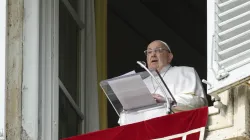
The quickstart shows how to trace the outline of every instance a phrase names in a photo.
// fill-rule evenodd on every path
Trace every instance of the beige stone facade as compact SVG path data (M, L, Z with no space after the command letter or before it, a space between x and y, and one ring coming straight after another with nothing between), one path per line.
M218 95L221 97L221 101L224 105L223 104L223 108L217 110L213 107L210 107L209 119L206 131L206 140L220 140L225 139L246 140L250 139L249 136L250 135L249 130L250 119L249 114L250 116L249 108L250 102L250 87L248 84L244 83L240 85L239 85L221 93Z

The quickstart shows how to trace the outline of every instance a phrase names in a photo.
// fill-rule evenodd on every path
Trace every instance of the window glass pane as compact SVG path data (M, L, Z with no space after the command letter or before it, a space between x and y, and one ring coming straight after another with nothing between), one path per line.
M79 67L79 35L80 35L78 26L77 25L68 11L65 6L62 2L60 2L59 21L59 77L62 82L65 86L76 103L79 104L78 98L80 97L78 95L79 91L79 81L78 83L80 77L79 72L80 65Z
M81 127L81 121L80 117L79 117L74 109L71 105L69 101L66 97L60 87L59 90L59 139L73 136L78 135L81 133L79 128Z
M79 94L80 92L79 87L80 76L79 72L80 68L79 64L79 59L80 57L79 52L80 42L79 44L80 35L79 28L64 4L60 0L59 9L59 78L62 82L66 88L77 105L79 105ZM64 94L64 93L59 87L59 138L64 138L74 136L80 134L81 130L81 120L74 109L69 101Z
M78 14L78 8L79 0L68 0L71 5L75 10Z

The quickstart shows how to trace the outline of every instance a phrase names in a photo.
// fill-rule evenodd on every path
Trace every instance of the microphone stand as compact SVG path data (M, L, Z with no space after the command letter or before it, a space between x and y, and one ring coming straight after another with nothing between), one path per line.
M170 95L173 101L174 102L170 103L171 106L175 106L177 103L174 97L166 84L162 77L157 69L155 70L157 74L160 78L165 87Z
M137 65L138 64L143 68L152 76L155 81L159 86L163 92L165 96L166 100L167 104L166 102L167 113L168 115L170 111L174 112L171 110L172 105L171 107L171 104L167 98L167 95L165 91L161 85L155 77L148 69L144 64L145 64L145 61L143 65L142 62L138 61L137 61ZM162 80L162 76L161 79L163 82L165 86L171 95L171 97L172 97L174 102L176 102L168 88L165 83L163 79ZM158 71L156 69L157 74L159 74L160 75Z

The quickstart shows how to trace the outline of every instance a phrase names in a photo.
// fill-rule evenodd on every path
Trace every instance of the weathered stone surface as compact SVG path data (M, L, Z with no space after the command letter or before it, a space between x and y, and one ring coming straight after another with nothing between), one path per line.
M248 84L243 83L243 84L221 93L219 95L221 98L222 102L225 106L224 108L220 109L219 113L215 114L209 116L209 120L207 128L208 128L206 134L206 140L220 140L224 139L231 140L237 139L238 140L246 140L250 139L249 137L250 133L249 126L250 121L249 114L250 89Z
M21 138L21 102L22 80L22 46L23 34L22 36L23 22L23 0L8 0L7 32L7 36L6 59L6 113L6 139L9 140L20 140Z

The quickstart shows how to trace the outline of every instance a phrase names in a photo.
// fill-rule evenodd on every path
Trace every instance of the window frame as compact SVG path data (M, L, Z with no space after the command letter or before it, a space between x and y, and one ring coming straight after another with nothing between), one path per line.
M59 99L58 66L59 40L59 11L59 0L44 0L39 4L41 4L40 17L41 22L40 27L41 31L40 36L40 56L40 70L39 74L40 78L39 77L41 87L39 91L41 96L40 104L39 109L40 114L38 119L40 123L38 127L41 133L39 135L40 139L44 139L51 140L58 139L58 133L59 129L58 125L59 121L58 117L59 113L59 107L58 109Z
M5 62L6 54L6 39L7 33L6 35L7 21L7 17L6 19L7 11L7 0L3 0L1 4L0 5L0 42L1 45L0 50L0 70L1 68L0 75L0 112L1 116L0 117L0 140L4 140L5 138L5 107L6 103L5 98L5 82L6 76L5 72L6 66Z
M40 25L41 32L40 35L40 49L41 55L39 56L41 69L39 74L40 78L41 87L39 91L41 94L41 102L39 119L41 123L38 126L41 133L39 136L42 139L46 139L50 140L59 138L58 134L59 130L59 87L63 90L66 97L77 113L78 116L82 119L81 130L82 133L85 133L85 125L84 121L85 107L85 93L84 95L85 87L85 68L84 70L85 62L85 42L84 21L86 14L81 12L85 12L85 1L79 0L80 4L79 5L80 9L78 17L76 13L77 13L67 0L62 0L71 15L76 22L79 27L79 33L81 38L80 51L80 67L79 67L81 75L80 82L80 94L79 98L80 102L79 107L75 102L59 78L59 15L59 0L44 0L40 2L41 6L41 15L40 19L42 22Z
M79 29L79 33L80 45L80 49L79 58L78 56L79 61L78 65L79 65L78 69L80 76L80 80L78 80L79 84L77 85L81 86L78 88L79 91L77 96L79 97L79 105L76 104L71 95L67 90L63 83L58 76L59 86L61 88L64 93L65 97L69 100L69 102L72 106L76 112L82 123L81 124L80 130L83 134L85 131L85 122L84 124L85 116L85 96L84 92L85 88L84 84L85 80L85 71L84 67L85 65L84 61L85 63L84 57L85 59L85 47L84 43L86 39L85 36L84 30L85 24L84 25L85 13L85 1L79 0L77 1L79 2L78 7L79 11L76 11L72 6L68 0L61 0L76 23Z

